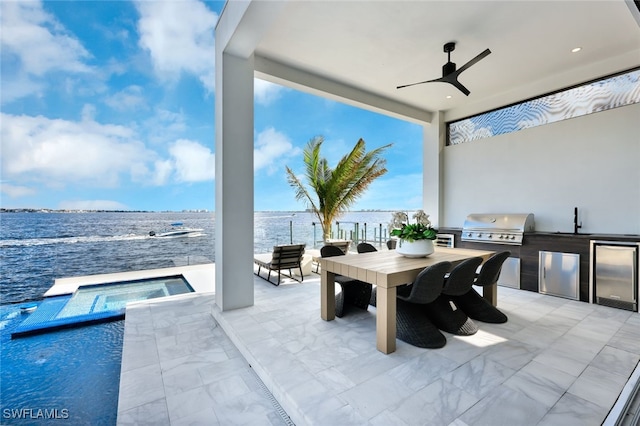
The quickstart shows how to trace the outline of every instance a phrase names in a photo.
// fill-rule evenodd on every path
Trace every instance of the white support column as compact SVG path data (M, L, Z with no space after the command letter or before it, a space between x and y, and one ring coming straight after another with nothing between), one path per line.
M442 177L443 152L445 141L445 129L442 112L434 112L431 123L425 123L423 126L423 208L425 212L430 215L430 219L435 227L440 226L440 221L444 214L442 199L443 190L442 185L443 180Z
M253 58L240 58L216 49L216 62L215 127L216 131L215 152L215 202L216 219L215 264L216 264L215 281L216 303L223 311L254 305L253 248L254 193L253 176L253 133L254 123L253 86L254 77Z

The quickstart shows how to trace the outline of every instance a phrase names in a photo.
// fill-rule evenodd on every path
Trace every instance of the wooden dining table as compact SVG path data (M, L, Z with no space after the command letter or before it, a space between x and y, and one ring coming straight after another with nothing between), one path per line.
M480 257L485 261L496 252L490 251L467 249L435 247L435 251L427 257L419 258L407 258L391 250L324 258L320 258L321 272L321 318L327 321L335 320L335 276L340 275L377 285L376 323L377 349L386 354L396 351L396 287L412 282L423 269L434 264L445 261L451 262L452 267L465 260L474 257ZM495 285L483 287L483 297L496 306L497 286Z

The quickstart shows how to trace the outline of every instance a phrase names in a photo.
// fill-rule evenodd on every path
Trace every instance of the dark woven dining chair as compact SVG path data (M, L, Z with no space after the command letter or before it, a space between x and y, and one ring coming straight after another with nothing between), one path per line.
M362 242L358 244L356 248L358 253L376 252L378 250L371 244L366 242Z
M417 347L428 348L440 348L446 345L446 338L440 331L429 319L425 312L427 306L440 296L443 286L445 273L451 268L450 262L440 262L424 269L419 273L414 282L397 288L396 322L397 326L397 338Z
M461 262L452 269L444 284L441 295L431 303L428 304L425 311L431 320L439 329L455 335L472 335L477 332L478 327L463 310L458 308L454 301L453 297L465 294L470 290L474 282L476 271L482 262L482 258L478 257L474 257Z
M469 291L461 295L452 297L456 305L466 313L472 319L488 323L504 323L508 321L508 317L502 312L479 294L475 289L471 288ZM495 254L486 261L482 266L473 285L482 286L489 286L497 283L503 264L510 255L510 251L504 251Z
M335 315L338 317L343 317L347 310L346 305L354 306L367 311L370 302L372 291L372 285L365 282L340 275L335 275L335 282L341 287L341 291L335 295L336 304L335 309ZM320 249L321 257L326 258L336 256L344 256L345 254L339 247L331 245L325 245Z

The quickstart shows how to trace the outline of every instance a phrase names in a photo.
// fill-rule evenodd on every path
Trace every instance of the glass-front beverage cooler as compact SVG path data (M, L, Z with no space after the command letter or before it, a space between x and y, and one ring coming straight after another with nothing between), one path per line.
M640 243L591 240L591 257L590 266L593 303L638 312L638 268Z

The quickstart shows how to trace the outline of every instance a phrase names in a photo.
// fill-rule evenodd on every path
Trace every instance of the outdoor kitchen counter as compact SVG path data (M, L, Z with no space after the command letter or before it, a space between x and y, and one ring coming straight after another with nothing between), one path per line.
M537 231L525 233L522 246L499 245L500 249L511 251L511 256L519 258L521 263L520 268L520 289L538 292L539 251L545 251L580 254L579 299L584 302L589 302L590 248L590 240L598 240L632 242L640 242L640 235L595 233L547 232ZM462 248L474 248L486 250L496 250L496 245L489 243L478 243L461 241L461 228L439 228L439 233L454 234L454 246Z
M541 232L538 231L526 234L527 235L545 236L563 238L575 238L593 240L601 240L624 241L640 241L640 234L614 234L592 233L584 233L580 232L576 234L571 232Z
M546 236L564 238L574 238L602 240L625 241L637 242L640 241L640 234L621 234L599 233L586 233L580 232L576 234L572 232L548 231L536 231L532 232L526 232L524 236ZM448 234L454 234L459 238L462 232L462 228L450 227L445 228L439 228L439 233ZM455 240L458 243L459 239Z
M521 289L538 292L539 251L545 251L580 254L579 279L579 299L584 302L589 302L590 254L590 240L598 240L636 242L640 241L640 236L636 235L608 234L569 233L535 232L526 235L520 254L521 264Z

